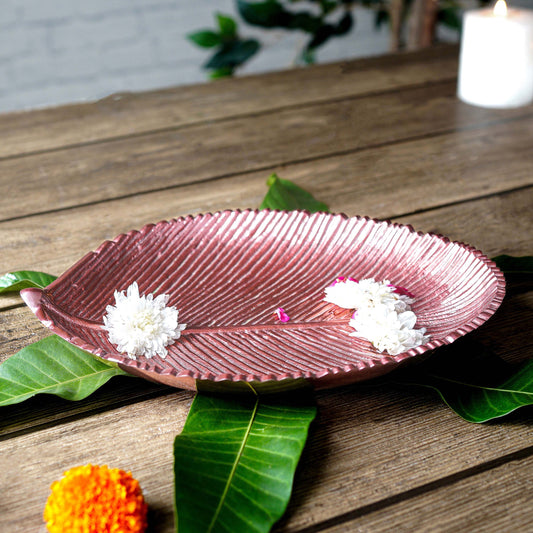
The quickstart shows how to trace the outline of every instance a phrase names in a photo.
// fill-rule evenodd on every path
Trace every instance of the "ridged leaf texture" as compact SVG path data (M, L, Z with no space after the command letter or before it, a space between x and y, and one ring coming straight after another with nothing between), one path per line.
M21 402L41 393L53 394L68 400L80 400L88 396L115 375L128 375L115 365L97 359L90 354L70 344L57 336L50 336L26 347L6 360L0 367L0 407Z
M25 271L19 271L7 273L0 277L0 294L19 291L23 289L32 287L43 288L53 282L57 278L55 276L41 272L23 270Z
M302 378L326 381L330 387L337 381L374 377L391 369L401 360L451 342L485 322L496 310L504 296L504 275L479 251L436 235L418 233L409 227L357 217L297 211L247 210L206 214L150 225L103 243L95 252L89 253L46 289L25 289L22 297L52 331L82 349L114 361L156 380L162 375L165 383L191 387L195 380L266 382ZM350 335L349 319L352 313L324 301L324 289L339 276L384 279L409 290L416 296L415 310L421 327L427 327L431 340L423 346L395 357L379 353L367 342ZM122 291L137 280L141 293L169 294L169 304L178 308L180 321L188 325L178 340L168 347L167 357L131 359L117 351L103 326L103 317L117 290ZM282 323L275 312L282 307L291 319Z
M174 445L175 463L175 495L177 515L177 532L182 533L267 533L285 511L292 489L294 474L307 437L309 427L317 412L311 394L304 392L293 396L215 396L198 393L192 405L182 433L176 437Z
M533 360L528 361L518 367L508 364L496 356L483 345L470 341L462 341L448 347L442 348L429 360L417 368L403 372L395 377L401 383L418 385L431 388L437 391L446 404L460 416L470 422L480 423L504 416L521 407L533 404Z

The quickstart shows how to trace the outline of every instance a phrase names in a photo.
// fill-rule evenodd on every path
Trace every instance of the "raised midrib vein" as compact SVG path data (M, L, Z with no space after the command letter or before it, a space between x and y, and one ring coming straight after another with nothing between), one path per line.
M255 419L259 403L259 397L253 386L248 383L248 385L255 395L255 402L252 410L247 428L237 455L233 463L232 468L219 502L207 531L207 533L211 533L217 521L222 508L225 502L226 498L237 468L242 456L245 447L250 434L253 423Z
M348 320L343 320L320 321L312 322L300 322L273 324L253 324L218 326L208 327L188 328L182 331L182 335L206 334L211 333L238 331L263 330L272 330L278 329L282 330L291 329L301 329L321 327L330 327L332 328L348 324Z
M205 334L223 332L239 331L272 330L301 329L321 327L326 328L334 328L339 326L348 324L348 318L338 319L316 321L276 323L268 324L246 324L220 325L211 327L207 326L203 327L189 327L181 332L182 336L198 334ZM56 304L52 303L43 307L47 315L56 314L60 317L79 326L95 330L103 329L103 322L99 322L73 315L64 310Z

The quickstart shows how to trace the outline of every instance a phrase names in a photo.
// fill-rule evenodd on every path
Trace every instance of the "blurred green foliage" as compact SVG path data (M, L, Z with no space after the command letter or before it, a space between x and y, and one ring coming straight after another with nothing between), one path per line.
M306 37L306 42L296 58L296 64L310 64L315 62L317 49L322 46L331 39L346 35L355 25L354 7L358 6L373 10L376 30L389 23L389 10L391 0L269 0L257 1L235 0L235 8L242 21L249 25L266 29L279 29L302 32ZM230 16L217 13L215 30L200 30L187 35L188 39L202 48L213 49L213 54L202 67L210 72L211 79L234 75L235 70L259 52L261 44L256 38L244 38L239 35L237 21ZM449 28L460 31L461 25L462 0L438 0L437 22ZM414 0L405 0L402 18L404 23ZM480 5L487 5L492 0L477 0Z

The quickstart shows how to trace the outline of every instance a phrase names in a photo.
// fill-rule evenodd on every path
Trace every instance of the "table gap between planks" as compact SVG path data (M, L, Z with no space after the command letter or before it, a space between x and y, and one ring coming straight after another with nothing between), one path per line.
M0 270L37 269L58 275L105 240L149 223L195 213L258 206L265 193L267 175L274 172L303 186L337 212L392 220L471 244L489 254L531 255L533 180L533 106L507 110L488 110L464 105L455 97L458 49L454 47L438 47L415 53L399 54L137 94L116 94L98 102L0 115ZM460 420L431 392L373 382L317 393L319 412L296 476L294 491L287 513L274 528L275 532L400 531L525 531L532 526L532 410L527 408L497 422L477 426ZM151 532L173 532L172 489L172 442L183 426L193 394L130 378L116 378L84 401L71 403L45 396L3 409L0 421L0 533L44 531L41 515L51 482L71 466L93 462L131 470L140 481L151 509ZM510 361L520 361L532 355L533 294L530 284L511 281L507 297L497 315L472 335ZM49 334L15 295L0 298L0 362L28 344Z

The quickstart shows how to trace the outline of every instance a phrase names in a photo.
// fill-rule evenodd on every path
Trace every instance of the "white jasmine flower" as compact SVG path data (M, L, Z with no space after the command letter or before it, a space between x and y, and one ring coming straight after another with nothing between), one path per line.
M172 343L181 336L181 332L187 325L178 323L178 312L175 307L166 307L169 297L168 295L159 295L154 299L153 294L140 296L137 283L135 282L124 292L114 291L115 306L108 305L106 309L107 313L103 318L104 328L108 331L110 342L117 345L117 350L122 353L127 353L128 357L134 359L138 356L144 356L148 358L158 355L164 358L167 354L166 346Z
M326 295L324 300L344 308L357 310L349 323L356 331L350 335L368 340L381 352L385 351L392 355L396 355L429 341L425 328L414 329L417 319L410 306L415 300L406 289L392 285L388 280L377 282L371 278L358 281L352 278L340 277L330 286L325 289Z

